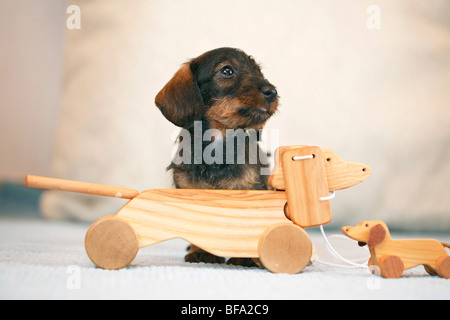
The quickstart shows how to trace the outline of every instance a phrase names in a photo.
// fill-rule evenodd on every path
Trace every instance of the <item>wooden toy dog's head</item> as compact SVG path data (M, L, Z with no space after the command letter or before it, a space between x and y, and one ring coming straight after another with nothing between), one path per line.
M347 161L342 160L332 149L322 148L322 150L329 191L334 191L349 188L363 181L369 177L371 173L371 169L370 166L364 163ZM269 178L269 185L278 190L285 190L285 184L283 172L283 167L281 159L286 151L307 147L305 146L284 146L277 149L275 153L275 165L271 175Z
M369 248L373 248L379 244L383 242L386 237L389 237L389 231L387 225L383 221L375 220L370 221L366 221L360 222L355 226L346 226L342 227L341 231L348 237L352 239L357 241L360 246L368 245Z
M334 191L351 187L365 180L370 174L371 170L369 166L363 163L351 162L341 160L333 150L309 146L289 146L278 148L275 154L275 166L268 181L269 185L278 190L286 190L288 200L285 209L286 216L296 224L304 228L325 224L331 221L331 210L328 193Z

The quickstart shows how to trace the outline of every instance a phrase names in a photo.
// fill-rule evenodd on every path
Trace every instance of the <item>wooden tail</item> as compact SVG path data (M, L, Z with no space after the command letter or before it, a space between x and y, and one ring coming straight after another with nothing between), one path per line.
M447 248L450 248L450 244L442 242L441 243L442 245Z
M25 186L34 188L58 190L65 191L96 195L127 199L131 199L140 193L137 190L119 187L109 186L105 185L68 180L45 177L31 175L27 175L25 179Z

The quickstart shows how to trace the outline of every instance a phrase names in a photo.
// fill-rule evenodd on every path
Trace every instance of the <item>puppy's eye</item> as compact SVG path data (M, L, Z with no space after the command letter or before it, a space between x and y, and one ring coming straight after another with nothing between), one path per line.
M234 75L235 73L234 69L230 66L226 65L228 66L225 66L220 69L220 73L226 77L230 77Z

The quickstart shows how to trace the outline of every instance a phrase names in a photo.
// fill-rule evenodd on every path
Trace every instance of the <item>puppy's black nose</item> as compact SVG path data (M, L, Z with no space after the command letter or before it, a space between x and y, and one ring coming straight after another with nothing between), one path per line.
M260 89L266 100L267 100L270 102L274 101L277 96L277 91L272 87L264 87Z

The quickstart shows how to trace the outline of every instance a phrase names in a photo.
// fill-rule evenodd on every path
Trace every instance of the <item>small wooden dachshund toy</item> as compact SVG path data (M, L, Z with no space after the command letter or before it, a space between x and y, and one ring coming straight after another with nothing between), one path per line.
M120 269L131 263L140 248L174 238L181 238L212 254L222 257L237 257L257 259L257 263L274 273L298 273L309 263L312 251L312 245L309 237L304 228L326 224L332 220L329 192L350 187L366 179L370 174L370 167L362 163L343 161L332 150L306 146L292 146L278 148L274 171L268 181L275 190L152 189L140 193L136 190L74 181L32 176L27 176L25 184L30 187L54 189L130 199L115 215L105 216L94 222L86 233L85 246L88 256L95 265L107 269Z
M449 245L433 239L423 239L393 240L385 223L381 221L373 220L375 221L364 221L359 223L355 226L345 226L341 229L344 234L350 238L357 241L361 247L367 244L369 248L371 256L368 264L378 266L382 277L389 278L397 278L401 276L404 270L412 268L422 264L429 275L437 275L443 278L450 279L450 257L447 253L444 247L449 247Z

